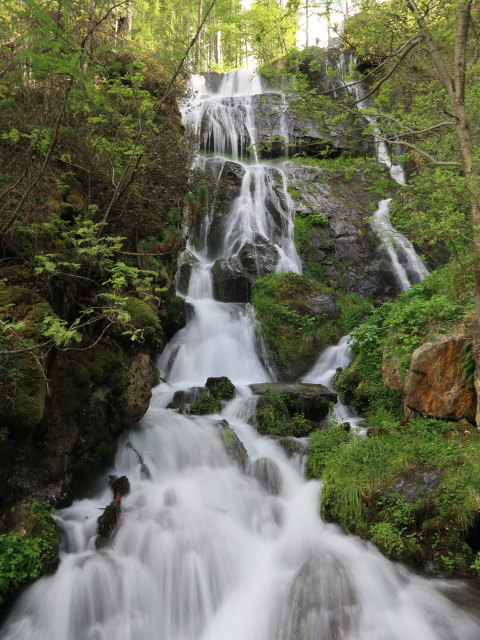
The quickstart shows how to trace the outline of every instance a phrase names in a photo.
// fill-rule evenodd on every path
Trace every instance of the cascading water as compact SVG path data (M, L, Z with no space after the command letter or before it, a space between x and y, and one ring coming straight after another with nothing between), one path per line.
M421 259L416 253L410 241L393 227L389 217L391 199L379 201L379 206L372 218L371 225L373 230L379 238L390 259L392 270L398 286L401 291L405 291L414 283L421 281L429 272ZM355 63L352 55L339 52L336 67L341 80L341 86L354 96L357 107L370 125L374 135L378 162L388 167L391 178L401 186L406 185L406 177L402 165L393 163L387 144L382 140L377 118L369 110L372 106L366 97L367 93L364 84L357 79L349 80L344 79L350 74L350 66Z
M341 338L337 345L327 347L320 355L317 361L310 371L302 378L303 382L308 383L321 384L333 390L335 378L339 371L346 368L350 363L352 359L351 349L349 345L350 340L350 336L346 335ZM359 417L351 408L346 405L338 398L334 406L333 411L334 416L339 422L344 423L348 422L351 427L359 427L361 430L361 425L363 418Z
M391 199L387 199L379 202L378 210L373 215L371 224L373 229L382 242L391 262L393 272L399 287L401 291L405 291L414 283L419 282L425 278L429 272L411 244L408 239L395 229L392 224L389 217Z
M469 640L479 640L480 623L442 594L447 583L426 580L385 559L372 545L343 534L338 527L323 522L318 516L320 482L305 482L297 467L273 441L258 436L245 420L251 408L251 392L242 383L269 379L255 352L252 319L237 305L213 301L209 255L206 245L195 252L198 260L191 274L187 299L193 307L193 317L166 349L160 360L175 388L165 384L154 389L151 405L145 418L120 439L112 473L130 477L131 493L123 499L121 524L111 544L98 552L94 544L97 516L111 498L106 475L95 498L80 500L56 515L63 535L61 564L54 575L40 579L21 596L0 633L2 640L271 640ZM167 408L175 389L205 382L206 377L225 374L237 383L237 396L224 407L221 416L186 416ZM222 436L226 418L243 443L251 460L245 470L229 460ZM349 360L345 342L324 355L323 370L314 375L330 386L337 364ZM241 105L242 76L228 73L223 86L231 86ZM461 585L450 584L450 589L461 590ZM288 256L288 236L283 245Z

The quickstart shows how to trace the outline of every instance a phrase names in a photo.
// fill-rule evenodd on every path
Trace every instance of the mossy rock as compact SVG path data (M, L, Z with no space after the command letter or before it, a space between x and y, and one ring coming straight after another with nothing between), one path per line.
M36 353L28 351L7 355L0 355L0 383L2 390L2 399L0 403L0 418L9 431L10 436L15 440L22 439L30 435L43 418L46 403L47 387L43 370ZM22 348L25 344L19 340L14 339L8 341L5 347L9 349Z
M324 484L322 492L322 512L325 518L337 522L346 530L371 540L390 558L446 574L469 574L480 540L476 527L478 519L478 479L480 472L480 435L475 432L460 434L452 431L450 423L427 418L418 418L405 425L395 425L371 438L356 438L338 428L313 434L306 471L310 477L321 478Z
M119 397L128 384L128 377L125 364L125 354L119 345L111 340L97 345L91 349L68 353L60 364L60 369L56 393L57 402L63 415L67 417L72 416L83 407L91 395L93 389L96 385L105 384L113 395Z
M233 398L235 394L235 387L231 381L227 377L223 376L224 377L212 377L207 379L205 386L209 391L211 395L212 395L223 400L228 400Z
M130 323L135 330L140 330L144 337L153 344L158 344L162 336L162 329L158 315L152 306L144 300L130 296L126 300L126 310L130 316Z
M58 564L60 538L49 506L36 502L29 503L25 502L16 506L8 515L8 523L9 531L0 535L0 605L24 586L43 575L53 572Z
M321 350L329 344L337 342L340 336L340 330L338 322L324 315L318 315L309 307L306 301L327 292L327 288L303 276L291 273L270 274L257 280L252 289L252 300L259 323L259 330L266 343L270 355L284 380L292 380L297 379L312 366Z
M369 380L362 376L362 358L361 354L357 354L348 367L339 373L336 383L336 388L339 392L343 400L347 405L351 405L362 411L367 410L369 405Z
M193 415L208 415L213 414L220 413L222 406L221 399L218 397L211 394L207 391L203 391L199 399L191 404L188 412Z
M338 291L302 275L291 273L273 273L258 279L254 284L252 290L252 302L255 308L261 336L265 341L269 354L281 379L287 381L297 380L313 365L321 351L329 345L337 343L341 336L350 332L372 308L369 300L362 300L357 294Z
M248 456L247 451L235 432L229 427L228 422L225 420L218 423L217 425L220 429L219 433L220 437L230 459L241 468L244 469L248 461Z

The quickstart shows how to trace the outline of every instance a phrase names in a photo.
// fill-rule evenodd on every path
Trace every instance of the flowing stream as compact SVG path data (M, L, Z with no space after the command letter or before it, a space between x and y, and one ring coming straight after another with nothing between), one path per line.
M203 147L217 155L203 161L217 168L235 156L242 170L242 186L225 219L221 242L208 243L213 217L206 216L202 233L205 243L187 248L194 261L186 298L192 309L190 322L172 340L159 359L162 372L171 383L155 387L147 416L120 439L112 474L129 476L132 492L122 500L121 525L110 546L95 550L96 519L112 498L106 473L95 496L77 501L56 515L62 534L62 558L57 572L36 582L16 603L0 634L4 640L403 640L479 640L480 623L443 594L447 587L461 595L462 584L427 580L384 558L374 546L342 533L337 526L323 522L319 516L320 482L305 482L300 469L273 440L259 437L247 422L252 412L251 392L246 384L271 379L255 345L254 316L242 305L214 300L211 268L216 260L235 256L249 241L270 243L277 252L276 269L300 270L295 250L285 178L281 168L258 163L251 95L261 90L259 79L246 71L227 74L217 92L207 91L202 79L196 79L198 92L192 111L185 116L200 133ZM224 405L221 414L201 417L183 415L167 407L176 390L204 384L208 376L228 375L238 388L235 398ZM348 338L324 352L310 377L331 386L336 368L348 363ZM220 437L226 419L246 447L250 460L245 470L231 461ZM249 148L250 162L243 158Z

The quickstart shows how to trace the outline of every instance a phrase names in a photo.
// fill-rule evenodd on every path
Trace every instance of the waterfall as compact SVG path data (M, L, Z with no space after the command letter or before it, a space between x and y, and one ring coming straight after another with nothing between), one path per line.
M272 439L261 438L245 420L251 411L252 397L246 383L269 378L256 353L252 312L235 303L214 300L211 269L215 260L228 258L258 234L278 250L277 269L298 266L286 197L281 197L276 221L271 221L271 204L261 198L277 198L285 183L281 168L238 162L243 172L241 191L226 215L223 233L235 247L222 243L214 248L189 245L188 250L195 259L185 300L192 306L192 318L165 348L159 363L170 384L156 386L147 415L120 438L113 468L104 476L94 497L79 500L56 515L62 535L61 563L55 574L39 580L22 594L0 632L2 640L283 640L479 640L480 623L443 595L444 582L424 579L385 559L373 545L344 534L337 526L323 522L319 516L320 482L304 480L298 468ZM217 93L209 92L203 80L193 79L201 92L186 118L198 124L202 145L235 152L246 142L255 148L255 126L247 123L251 92L259 90L258 78L245 72L227 73ZM209 376L228 375L237 383L237 395L215 416L188 416L168 408L175 390L202 384ZM112 498L107 482L110 474L129 476L132 491L122 499L121 524L111 543L101 550L95 550L96 519ZM348 339L325 354L315 376L331 386L335 368L348 360ZM243 443L251 461L246 471L230 459L223 436L226 420ZM275 487L260 482L252 471L256 464L275 478ZM208 237L213 217L205 216L203 238ZM216 158L206 160L213 166L228 161Z
M388 255L394 277L400 290L405 291L413 284L422 280L428 274L428 270L408 239L394 228L389 217L391 199L379 201L378 208L371 219L371 227L381 242ZM349 66L355 61L353 56L340 51L336 63L336 68L341 79L341 84L355 99L357 107L372 128L375 140L377 158L378 162L388 167L392 180L401 186L406 185L406 176L402 165L393 163L387 144L382 140L377 118L368 111L372 106L367 97L367 91L363 83L357 79L345 80L349 72Z
M308 383L321 384L333 390L334 390L334 380L340 369L345 369L350 363L352 359L352 354L350 346L350 336L346 335L341 338L337 345L333 345L326 348L320 355L317 361L310 371L302 378L303 382ZM362 429L361 424L364 419L358 416L353 409L344 404L339 397L333 408L333 416L341 423L349 423L350 427Z

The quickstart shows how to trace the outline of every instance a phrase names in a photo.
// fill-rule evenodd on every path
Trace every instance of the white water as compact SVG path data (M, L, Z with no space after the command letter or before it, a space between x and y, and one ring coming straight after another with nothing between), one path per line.
M429 272L421 259L415 251L410 241L393 227L389 217L391 199L379 201L377 210L373 216L371 222L372 228L380 240L389 257L393 274L400 290L405 291L413 284L422 280ZM367 93L365 86L358 79L344 80L350 73L349 67L353 61L353 57L340 51L337 65L337 69L342 80L342 84L355 98L357 108L363 112L363 116L370 125L374 135L378 162L387 166L392 180L401 186L406 185L406 176L402 165L393 163L387 144L382 138L380 130L376 116L369 112L371 105L365 97Z
M334 390L334 379L339 369L345 369L350 363L352 359L352 354L350 346L350 336L346 335L341 338L337 345L329 346L320 354L319 358L311 370L302 378L302 382L309 383L320 384ZM346 405L338 398L334 406L333 414L337 421L350 424L351 428L358 428L362 431L361 423L365 420L358 416L351 408Z
M373 229L382 242L383 246L387 253L391 262L393 272L401 291L406 291L413 283L422 281L429 273L423 262L418 255L409 240L392 226L389 216L391 199L387 199L379 202L379 206L372 218L371 225Z
M122 502L121 526L111 545L97 552L94 543L97 517L112 498L106 475L94 498L77 501L57 515L63 535L62 561L55 575L40 579L21 596L0 634L2 640L262 640L479 640L480 624L441 595L442 582L425 580L386 560L373 546L343 533L336 526L324 523L318 516L320 483L305 482L298 468L271 439L260 438L245 420L251 412L251 392L241 384L268 377L255 353L252 319L237 305L214 302L208 262L199 250L200 262L192 273L187 298L193 306L195 316L167 347L161 359L177 389L204 382L207 376L226 374L238 385L236 397L221 411L247 448L251 463L245 472L230 462L219 434L218 416L188 417L166 408L174 392L167 384L155 388L147 416L120 440L112 474L129 476L133 490ZM341 344L326 351L311 376L331 386L336 367L348 363L347 337ZM275 491L268 491L253 472L255 460L276 479ZM240 77L227 78L239 92Z

